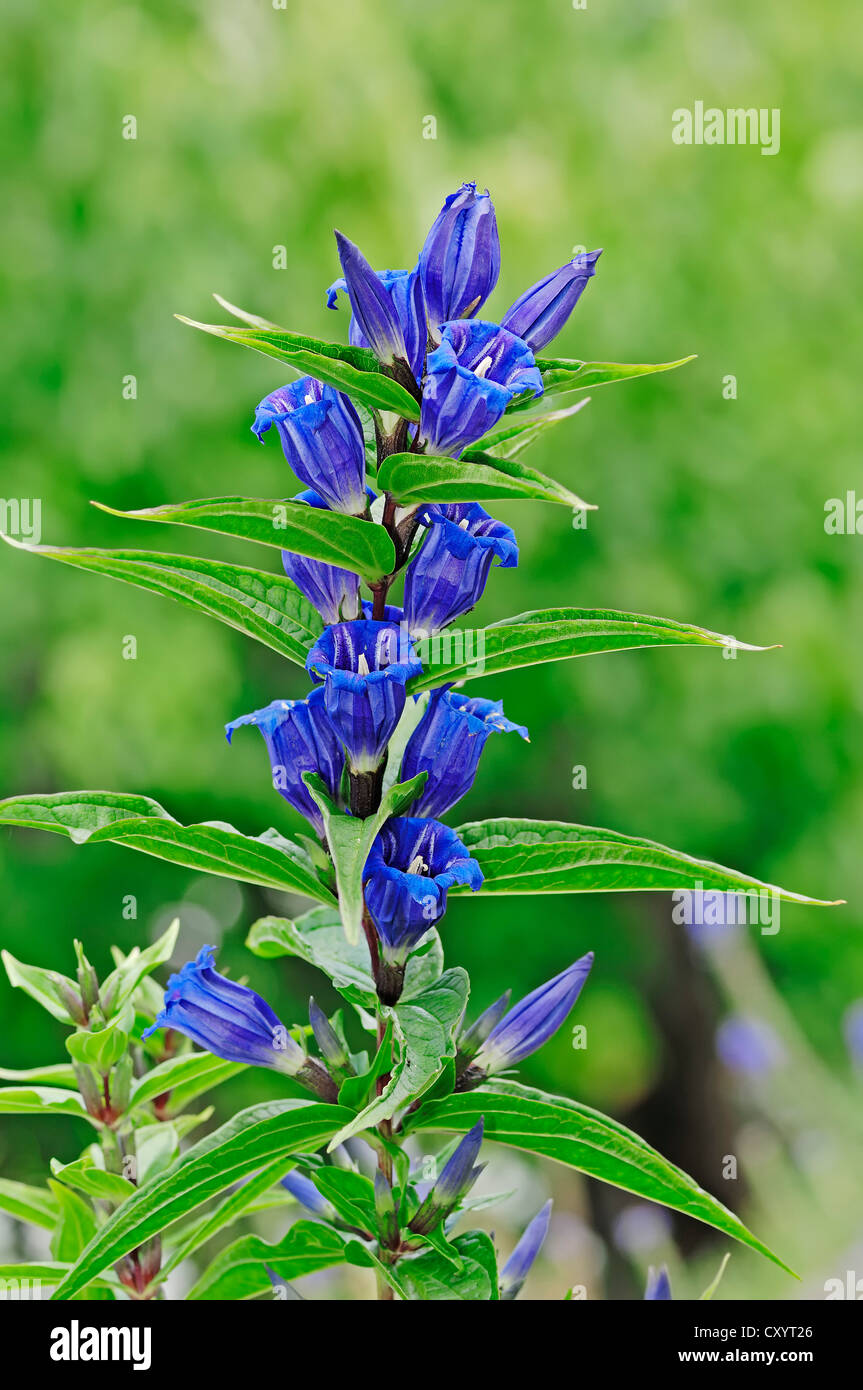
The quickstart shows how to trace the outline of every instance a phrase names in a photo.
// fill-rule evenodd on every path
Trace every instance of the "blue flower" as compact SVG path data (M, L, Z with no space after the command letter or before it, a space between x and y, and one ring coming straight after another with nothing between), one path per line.
M493 519L478 503L467 503L430 507L421 519L430 532L406 571L404 611L410 633L425 637L440 630L473 607L482 596L493 559L497 558L504 569L518 564L518 544L511 528Z
M520 296L502 318L501 326L520 337L534 352L539 352L561 331L590 279L595 273L596 262L601 254L601 249L594 252L579 255L542 279Z
M449 320L472 317L487 299L496 285L500 270L500 246L494 207L487 190L484 194L477 193L476 183L465 183L454 193L448 196L425 240L419 262L429 321L435 329Z
M317 493L326 505L338 512L361 516L366 510L364 437L359 417L347 396L312 377L305 376L269 394L257 406L252 430L259 439L275 424L289 465L302 482Z
M475 1164L483 1139L484 1121L482 1117L463 1138L445 1165L442 1172L409 1224L409 1228L414 1234L426 1235L438 1226L451 1212L459 1200L464 1197L479 1177L485 1166Z
M539 397L543 391L542 379L529 346L513 333L491 322L474 320L448 322L443 326L441 343L427 358L422 398L419 434L431 453L458 456L465 447L479 439L498 422L513 399L526 393Z
M323 823L320 811L302 779L303 773L314 772L321 776L331 796L337 797L345 760L344 751L327 714L323 689L315 688L305 700L276 700L266 707L235 719L225 726L229 744L235 730L242 725L255 725L263 735L271 761L274 788L280 792L287 802L311 822L319 835L323 835Z
M458 1083L459 1089L470 1089L484 1078L518 1064L544 1044L563 1023L579 995L595 958L591 952L578 960L566 970L528 995L512 1008L491 1032L480 1048L475 1059Z
M457 883L469 885L476 892L484 881L481 869L453 830L433 820L409 817L396 817L388 820L372 845L364 870L365 900L382 946L381 954L385 962L403 967L411 950L445 913L448 889Z
M355 323L355 331L383 364L389 365L398 359L411 364L411 358L400 313L404 313L410 340L416 358L416 336L424 320L419 271L403 272L409 278L396 289L392 281L388 283L373 270L357 246L336 230L338 252ZM330 296L340 282L336 282L327 296L332 308ZM387 272L392 277L400 272Z
M378 279L389 296L403 335L405 357L417 382L421 379L427 344L427 329L421 282L417 268L413 270L388 270L378 273ZM352 312L348 337L352 345L365 348L372 347L356 315ZM335 310L338 290L348 291L347 280L343 276L331 284L327 292L327 307Z
M662 1266L658 1270L653 1267L649 1267L647 1283L644 1296L644 1300L654 1300L658 1301L673 1300L668 1272L666 1267Z
M323 681L325 707L335 730L345 746L352 773L372 772L378 767L404 708L406 681L422 673L422 667L408 638L395 623L359 620L355 622L335 624L325 629L308 655L306 666L313 679Z
M504 716L502 702L462 695L445 687L432 692L426 711L407 743L401 766L401 780L408 780L424 770L428 775L425 786L411 808L413 815L437 817L443 814L467 793L473 784L482 750L491 731L518 732L524 740L528 739L528 729L513 723Z
M360 615L359 577L350 571L288 551L282 551L282 560L285 573L315 607L328 624L355 619ZM293 500L303 502L316 509L329 509L322 497L312 489L296 494Z
M774 1030L762 1019L734 1016L724 1020L717 1031L716 1044L718 1054L723 1063L732 1071L751 1076L766 1075L786 1061L785 1049Z
M316 1216L331 1222L335 1216L335 1212L331 1205L321 1194L311 1179L292 1169L281 1181L281 1184L299 1203Z
M529 1224L500 1273L500 1298L505 1301L515 1299L520 1291L547 1235L553 1203L549 1199Z

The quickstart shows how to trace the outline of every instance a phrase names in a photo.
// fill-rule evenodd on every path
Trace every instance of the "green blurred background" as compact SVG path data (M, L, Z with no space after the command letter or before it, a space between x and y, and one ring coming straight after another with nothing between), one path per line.
M859 484L858 380L851 363L861 285L859 243L863 180L863 101L854 57L858 6L711 4L487 0L361 1L151 0L135 7L90 0L52 14L9 0L5 28L6 181L0 265L8 348L3 358L3 497L41 497L43 543L183 549L267 567L266 553L200 534L142 529L95 512L89 498L126 508L235 492L275 497L295 490L275 440L260 449L248 430L255 403L287 375L276 363L188 331L171 314L220 321L211 291L308 334L345 339L348 318L326 311L323 290L338 271L331 229L342 227L378 266L410 266L444 195L469 178L493 190L504 262L490 317L577 247L605 247L597 275L553 351L590 359L640 362L699 355L682 371L596 391L586 411L551 434L531 458L600 508L580 532L562 508L498 505L521 541L520 569L492 575L477 622L544 605L608 606L671 616L782 649L725 660L710 651L637 652L516 672L482 688L531 730L531 743L493 738L460 820L508 812L606 825L725 862L807 894L849 899L835 910L783 906L781 932L738 944L718 972L675 926L664 896L453 902L443 933L449 961L469 967L477 1007L511 986L526 991L591 947L597 962L574 1019L588 1025L588 1049L574 1052L568 1029L523 1069L524 1078L597 1105L634 1126L753 1224L805 1276L801 1287L738 1247L721 1290L727 1296L823 1297L824 1279L863 1265L863 1198L857 1190L860 1090L842 1040L842 1014L861 994L861 538L824 533L824 503ZM150 793L182 821L224 818L251 833L300 823L273 792L260 739L223 740L225 720L305 687L298 670L223 627L131 588L3 550L1 793L95 787ZM70 970L74 934L106 970L109 944L144 944L179 911L183 959L206 939L288 1018L322 982L299 963L257 961L242 948L247 926L266 909L288 914L298 905L107 846L83 850L50 835L1 832L1 942L23 960ZM558 1214L533 1294L639 1297L644 1260L668 1255L678 1293L698 1293L729 1244L682 1220L673 1238L622 1195L500 1153L504 1185L521 1189L494 1222L506 1253L521 1222L552 1192ZM693 104L781 108L781 150L674 145L670 113ZM786 1064L753 1082L717 1061L713 1034L725 1011L751 1008L750 989L785 1037ZM62 1029L2 981L2 1066L19 1068L63 1058ZM0 1162L4 1175L36 1181L50 1155L72 1158L84 1138L69 1120L4 1123ZM216 1092L217 1117L276 1089L256 1072ZM727 1154L739 1157L738 1179L722 1180ZM122 659L125 636L137 637L137 660ZM587 789L572 789L575 766L587 767ZM123 918L125 896L137 899L137 921ZM137 118L137 140L122 138L127 115Z

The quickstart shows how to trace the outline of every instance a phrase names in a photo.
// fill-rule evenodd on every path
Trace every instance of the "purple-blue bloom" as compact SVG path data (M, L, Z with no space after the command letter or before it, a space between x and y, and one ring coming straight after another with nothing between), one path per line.
M328 624L352 620L360 616L359 577L350 571L289 551L282 551L282 561L286 575L315 607ZM296 495L292 500L303 502L316 509L331 510L318 493L310 489Z
M281 1184L302 1206L315 1215L329 1221L333 1220L335 1213L331 1205L321 1194L311 1179L293 1169L281 1180Z
M504 716L502 702L463 695L443 687L432 692L425 713L408 741L401 765L401 780L407 781L424 770L428 775L426 783L410 809L413 815L435 817L442 815L468 792L474 781L481 753L489 733L515 731L528 741L527 728L513 723Z
M596 262L601 254L601 249L593 252L580 254L542 279L520 296L502 318L501 326L520 337L535 353L540 351L561 331L590 279L595 273Z
M499 1288L501 1300L511 1300L517 1297L538 1254L541 1249L547 1235L553 1203L550 1198L527 1226L511 1255L501 1270Z
M484 1119L480 1119L459 1143L409 1225L409 1229L416 1234L427 1234L449 1215L459 1200L464 1197L479 1177L486 1165L475 1165L483 1139Z
M843 1020L843 1029L847 1047L852 1060L856 1063L863 1064L863 999L855 1001L846 1011Z
M416 267L414 270L388 270L378 273L378 278L390 299L403 335L406 359L417 382L421 379L427 344L427 328L421 281ZM370 348L371 344L363 331L356 314L352 312L349 328L349 342L354 346ZM347 280L343 276L331 284L327 292L327 307L336 310L338 290L348 292Z
M387 821L372 845L364 870L366 903L382 946L382 958L389 964L404 965L410 951L445 913L448 889L457 883L466 884L476 892L483 882L482 870L453 830L433 820L410 817L394 817Z
M772 1028L764 1020L739 1016L732 1016L723 1021L717 1030L716 1041L717 1053L724 1064L732 1071L751 1076L766 1075L786 1060L785 1051L780 1040Z
M421 519L429 532L419 551L406 569L404 611L410 633L423 638L441 630L475 605L482 595L493 560L497 558L502 568L516 567L518 562L518 547L515 535L511 528L492 518L477 502L428 507Z
M352 515L365 514L367 504L365 485L365 448L361 423L349 397L309 375L268 394L257 406L252 431L260 439L274 424L278 431L286 459L295 474L333 510Z
M400 289L398 298L390 293L390 288L372 268L358 247L342 234L336 230L338 253L357 331L382 364L391 364L397 359L410 363L404 328L400 318L398 304L401 299L410 306L408 317L420 314L418 298L421 294L418 269L409 273L409 281Z
M527 393L537 397L543 394L543 383L531 349L521 338L496 324L482 320L446 322L443 326L440 345L428 355L423 386L419 435L431 452L458 457L464 448L478 440L499 421L512 400Z
M422 667L409 640L395 623L361 619L355 622L335 624L326 628L307 657L306 667L313 679L323 682L324 703L333 727L345 746L352 773L372 772L378 767L404 708L406 681L422 673Z
M670 1281L667 1269L664 1265L659 1268L649 1267L647 1282L644 1296L645 1300L665 1301L672 1300L672 1295Z
M266 707L235 719L225 726L229 744L235 730L242 725L253 725L259 729L264 738L271 761L274 788L298 811L310 821L319 835L323 835L323 823L320 811L302 779L304 773L314 772L320 775L332 797L337 796L345 760L344 751L326 710L324 689L317 687L305 700L276 700Z
M480 1048L473 1063L464 1076L474 1085L484 1076L497 1073L518 1064L544 1044L564 1022L580 993L594 961L593 952L589 952L560 974L528 995L511 1009L492 1031Z
M464 184L447 198L428 234L420 255L419 263L429 322L434 330L450 320L472 317L487 299L496 285L500 270L500 246L495 211L488 192L478 194L475 181Z

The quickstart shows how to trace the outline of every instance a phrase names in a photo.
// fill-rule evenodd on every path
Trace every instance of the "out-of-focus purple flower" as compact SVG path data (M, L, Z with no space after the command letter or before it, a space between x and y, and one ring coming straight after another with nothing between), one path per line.
M441 1223L452 1211L460 1199L465 1196L480 1175L485 1165L475 1166L483 1139L484 1119L480 1118L476 1125L465 1135L445 1165L441 1173L410 1223L409 1228L414 1234L427 1235Z
M429 321L433 328L451 320L472 318L496 286L500 270L500 246L495 211L488 192L478 193L475 181L464 184L446 199L426 238L419 261Z
M345 283L358 333L382 363L390 366L397 358L410 364L409 352L398 306L403 299L411 322L422 314L419 269L409 273L409 281L399 288L398 299L391 289L372 268L358 247L342 234L336 230L337 245Z
M386 270L377 274L382 286L389 296L403 335L406 359L417 382L421 379L427 344L426 316L418 267L413 270ZM356 316L352 311L348 337L352 345L364 348L372 347ZM340 277L331 284L327 292L327 307L336 310L338 290L348 293L347 279Z
M482 320L448 322L443 325L440 345L428 355L423 388L419 434L431 453L459 456L463 449L480 438L498 422L513 399L526 393L536 397L543 394L543 382L530 347L517 336L496 324Z
M717 1052L722 1062L732 1071L752 1076L765 1075L781 1065L786 1059L785 1049L773 1029L764 1020L739 1016L733 1016L723 1021L717 1030L716 1041Z
M493 560L497 558L502 568L517 567L518 547L515 535L510 527L492 518L478 503L462 503L431 507L423 515L423 524L428 527L428 533L419 551L407 567L405 581L404 614L411 634L424 637L439 631L473 607L482 595Z
M359 577L348 570L286 550L282 554L283 567L287 576L316 608L327 624L353 620L360 616ZM331 510L319 494L310 489L296 495L293 500L302 502L316 509Z
M667 1268L663 1266L658 1269L651 1267L649 1268L644 1300L650 1300L663 1301L672 1300L671 1286Z
M580 993L593 963L594 955L590 951L566 970L531 993L514 1006L494 1028L480 1048L473 1062L456 1082L456 1090L471 1089L487 1077L518 1064L544 1044L564 1022Z
M593 252L580 254L542 279L520 296L502 318L501 326L520 337L535 353L540 351L561 331L590 279L595 273L596 262L601 254L601 249Z
M348 396L310 376L305 376L269 394L257 406L252 430L259 439L275 424L278 431L286 459L295 474L334 511L361 516L366 510L364 438L359 418Z
M508 1010L512 991L508 990L485 1010L469 1028L462 1032L459 1038L456 1065L457 1074L463 1071L475 1055L481 1045Z
M462 695L444 687L432 692L426 711L407 744L401 766L401 780L408 780L424 770L428 775L426 783L410 809L413 815L439 817L464 796L473 784L481 752L490 733L515 731L528 740L527 728L513 723L504 716L502 702Z
M325 1220L331 1221L336 1215L331 1205L321 1194L313 1182L307 1177L297 1171L293 1170L281 1179L281 1184L302 1206L315 1215Z
M275 789L297 810L310 821L319 835L324 832L321 814L302 779L304 773L313 772L321 776L331 796L338 794L345 759L344 751L327 714L324 689L317 688L304 700L276 700L266 707L235 719L225 726L229 744L235 730L242 725L253 725L259 729L265 741L270 758Z
M538 1254L547 1235L553 1203L549 1199L529 1224L500 1273L500 1300L511 1300L517 1297Z
M616 1218L613 1225L613 1237L615 1245L627 1255L636 1256L652 1253L671 1238L671 1226L667 1210L653 1203L637 1202L625 1206Z
M863 1065L863 998L856 1001L846 1010L843 1021L843 1030L849 1054L855 1063Z
M378 767L404 708L406 681L422 673L422 666L410 642L396 624L362 619L355 622L335 624L324 630L307 657L306 667L313 679L323 682L325 708L335 730L347 751L351 771L357 773L372 772Z

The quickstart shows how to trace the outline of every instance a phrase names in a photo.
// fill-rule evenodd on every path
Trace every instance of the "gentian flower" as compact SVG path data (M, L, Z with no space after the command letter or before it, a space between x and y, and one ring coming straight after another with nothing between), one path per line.
M473 1062L457 1081L456 1090L468 1090L479 1084L489 1075L493 1075L518 1064L544 1044L563 1023L579 995L593 963L594 955L590 952L578 960L566 970L531 993L514 1006L493 1029L481 1046Z
M323 835L323 822L320 811L302 779L303 773L314 772L321 776L331 796L335 798L339 790L345 759L344 751L327 714L324 691L316 687L305 700L276 700L266 707L235 719L225 726L229 744L235 730L242 725L255 725L263 735L271 761L274 786L291 806L310 821L319 835Z
M377 769L404 708L406 681L421 673L422 667L411 644L395 623L360 620L355 622L335 624L325 629L308 655L305 666L314 680L323 681L324 703L332 725L347 750L351 771L355 773L371 772Z
M478 195L475 182L465 183L454 193L448 196L427 236L419 258L419 264L430 326L435 329L449 320L471 318L487 299L496 285L500 270L500 245L495 212L488 191Z
M369 346L382 364L390 365L398 359L411 365L411 358L401 314L404 314L415 359L417 335L422 336L419 326L424 322L419 271L406 272L408 279L396 287L392 281L388 283L373 270L357 246L336 230L338 252L355 323L355 334L361 335L363 345ZM399 272L388 272L390 277Z
M717 1052L722 1062L731 1070L744 1075L756 1076L767 1074L782 1064L787 1058L782 1043L772 1028L761 1019L733 1016L723 1021L717 1031L716 1040Z
M475 1166L483 1138L484 1121L482 1117L477 1123L463 1138L445 1165L442 1172L409 1224L409 1230L416 1234L426 1235L438 1226L452 1211L459 1200L466 1195L484 1169L485 1165Z
M404 612L410 633L425 637L440 630L476 605L483 593L493 559L497 558L502 568L517 567L518 547L513 529L491 517L478 503L463 503L429 507L420 519L430 532L405 572Z
M387 821L373 843L363 873L366 904L379 937L382 963L396 967L396 974L402 976L409 952L445 913L448 889L457 883L467 884L476 892L483 882L482 871L453 830L435 821L409 817L394 817Z
M497 423L512 400L526 393L537 397L543 394L542 379L530 347L511 332L487 320L449 321L443 325L441 343L427 356L422 398L419 436L427 445L431 453L459 456L462 450L480 438Z
M275 424L288 463L296 475L334 511L355 515L365 514L367 502L365 488L365 449L361 422L348 396L309 376L305 376L267 395L257 406L252 430L259 439Z
M282 561L286 575L315 607L328 624L355 619L360 615L359 577L350 571L289 551L282 551ZM325 501L314 490L307 490L296 495L292 500L303 502L314 508L329 510Z
M164 1006L152 1025L141 1034L144 1039L160 1028L172 1029L184 1034L200 1047L230 1062L273 1068L297 1079L324 1099L335 1102L338 1090L321 1064L308 1058L266 1002L254 991L223 976L214 967L214 947L204 945L195 958L170 977L164 996Z
M461 695L445 687L432 692L426 711L407 743L401 766L401 780L408 780L424 770L428 775L424 787L411 808L412 815L439 817L464 796L473 784L481 752L490 733L516 731L527 741L528 729L513 723L504 716L502 702Z
M405 359L417 381L421 379L427 344L426 316L421 283L417 268L413 270L386 270L378 274L378 279L389 297L403 335ZM371 344L363 331L356 314L352 312L348 334L349 342L354 346L370 348ZM342 276L331 284L327 292L327 307L335 310L338 290L348 292L347 280Z
M644 1296L644 1300L652 1300L659 1301L672 1300L672 1295L669 1276L666 1266L662 1266L658 1270L653 1267L649 1267L647 1283Z
M481 1045L508 1010L512 991L508 990L485 1010L474 1023L459 1036L456 1062L456 1073L462 1072L473 1058Z
M501 1301L514 1300L520 1291L547 1235L553 1202L549 1200L529 1223L509 1258L501 1269L499 1289Z
M336 1214L330 1203L325 1199L311 1180L295 1170L291 1170L281 1181L281 1185L303 1206L314 1215L328 1221L333 1221Z
M518 336L535 352L539 352L561 331L590 279L595 273L596 262L601 254L601 249L594 252L580 254L542 279L520 296L502 318L501 326Z

